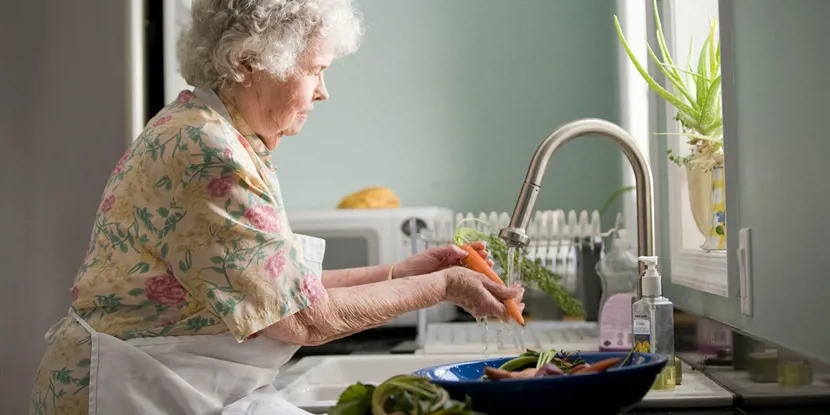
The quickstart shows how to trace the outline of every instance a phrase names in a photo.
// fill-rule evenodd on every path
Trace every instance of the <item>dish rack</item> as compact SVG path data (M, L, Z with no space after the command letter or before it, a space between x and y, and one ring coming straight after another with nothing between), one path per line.
M595 271L596 264L601 259L604 236L599 212L552 210L536 211L526 230L530 240L528 247L524 250L524 255L534 261L539 259L542 265L563 277L562 283L568 291L582 302L586 313L584 322L561 322L562 314L558 307L547 294L535 288L529 287L524 296L527 311L533 319L517 338L521 338L523 344L512 340L502 341L503 336L491 334L485 338L485 331L475 323L427 323L423 312L418 312L418 349L425 353L470 352L482 352L486 343L492 353L509 352L527 347L536 348L559 348L568 349L571 344L585 350L585 345L599 345L596 323L601 291L600 280ZM465 219L479 219L465 222L464 226L486 233L491 233L508 226L511 217L508 213L484 212L459 212L452 218L436 221L431 229L423 228L411 236L413 254L425 249L452 243L457 223ZM495 333L501 330L492 328L502 324L493 322L487 333ZM415 223L411 223L409 229L418 229Z

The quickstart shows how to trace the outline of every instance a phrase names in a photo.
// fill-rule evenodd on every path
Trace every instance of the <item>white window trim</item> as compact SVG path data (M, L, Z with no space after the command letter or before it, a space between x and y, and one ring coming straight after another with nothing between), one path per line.
M668 177L669 223L671 266L670 279L672 283L716 295L725 297L729 297L729 284L726 253L721 251L713 252L684 248L682 234L682 212L684 208L682 187L686 186L685 170L667 163L667 170L664 174ZM667 45L673 55L678 55L673 51L675 21L671 1L662 1L660 5L662 22ZM674 108L660 97L660 105L664 105L667 131L674 133L679 132L678 122L674 120ZM670 140L667 147L676 152L680 151L680 140ZM649 33L653 33L655 29L653 19L647 22Z
M652 132L650 128L649 94L650 89L632 63L621 43L618 41L618 80L620 87L620 126L625 130L637 141L647 158L650 154ZM638 61L646 63L649 59L645 38L647 26L647 9L651 4L651 0L616 0L617 15L624 35ZM628 229L632 239L636 244L637 215L636 192L629 192L622 197L623 226ZM623 186L635 186L634 172L626 155L621 153L621 174ZM658 238L655 234L655 244Z

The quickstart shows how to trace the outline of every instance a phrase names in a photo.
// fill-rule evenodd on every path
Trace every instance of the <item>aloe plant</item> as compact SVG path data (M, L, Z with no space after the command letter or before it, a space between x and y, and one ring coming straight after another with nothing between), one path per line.
M676 110L675 119L681 124L683 132L678 134L688 137L687 143L693 148L692 156L684 158L677 157L669 151L669 158L680 165L693 162L697 158L718 158L722 163L722 157L714 156L722 151L723 127L722 112L720 42L717 36L717 18L710 21L710 31L700 51L696 71L692 66L693 41L690 41L688 64L685 69L676 66L668 50L663 32L656 0L653 1L657 40L662 59L656 55L651 46L647 44L649 54L671 85L672 93L654 80L635 57L624 37L618 18L613 16L618 35L626 52L637 70L652 89L671 104Z

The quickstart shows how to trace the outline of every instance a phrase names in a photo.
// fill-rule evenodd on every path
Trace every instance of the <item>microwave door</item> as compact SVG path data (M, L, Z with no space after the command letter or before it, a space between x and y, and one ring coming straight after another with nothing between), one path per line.
M374 231L370 230L351 229L347 231L329 230L325 231L319 230L315 231L307 230L297 232L303 234L324 239L326 243L325 253L322 265L325 270L343 269L379 265L379 237Z

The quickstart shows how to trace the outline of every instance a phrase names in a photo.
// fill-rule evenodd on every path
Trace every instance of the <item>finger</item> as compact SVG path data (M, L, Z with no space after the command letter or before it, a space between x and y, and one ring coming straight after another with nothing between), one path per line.
M509 323L515 323L514 317L508 312L506 307L502 306L503 310L502 314L498 314L498 315L502 322ZM515 305L519 314L522 315L525 308L525 303L519 303Z
M507 287L500 284L494 283L488 279L485 281L483 281L484 286L497 300L502 301L514 298L521 294L523 290L521 287Z
M470 247L477 251L486 251L486 245L481 241L470 242Z
M517 288L521 291L519 293L515 298L514 296L514 301L518 303L520 303L523 301L523 297L525 292L525 290L523 287L519 286L515 287Z
M486 290L482 290L481 296L477 302L468 309L463 307L471 315L476 318L486 318L495 317L500 319L507 314L506 307L501 303L495 300Z
M494 317L498 318L503 321L509 321L509 315L506 308L503 303L496 301L491 297L491 300L483 307L485 311L486 317Z
M482 258L483 259L487 259L489 255L488 251L487 251L483 249L481 250L476 250L476 251Z
M448 249L454 254L461 257L465 257L469 254L465 250L455 244L450 243L445 247Z
M449 244L443 247L434 249L434 254L441 264L446 265L458 263L469 255L466 251L454 244Z

